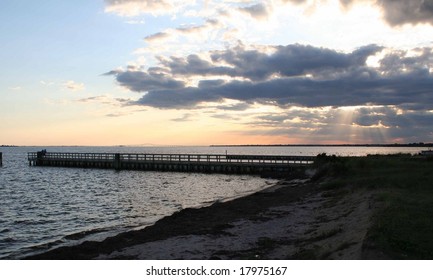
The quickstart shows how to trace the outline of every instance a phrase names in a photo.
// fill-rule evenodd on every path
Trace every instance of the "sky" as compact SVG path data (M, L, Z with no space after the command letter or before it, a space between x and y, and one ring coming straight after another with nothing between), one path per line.
M87 0L61 1L1 0L0 5L0 145L200 145L223 144L353 144L433 142L433 0L280 0L260 1L238 0Z

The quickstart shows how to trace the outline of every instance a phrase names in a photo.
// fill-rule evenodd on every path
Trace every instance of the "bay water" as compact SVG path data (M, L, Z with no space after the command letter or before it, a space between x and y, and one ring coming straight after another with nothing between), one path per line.
M247 175L235 175L121 170L45 167L28 166L27 153L45 149L49 152L124 153L214 154L292 155L314 156L323 153L345 156L362 156L368 154L419 153L423 148L403 147L296 147L292 146L240 147L205 147L0 147L3 157L3 167L0 167L0 259L17 259L64 245L73 245L88 240L101 240L125 231L147 227L163 217L186 208L206 206L217 201L225 201L253 193L274 184L276 180Z

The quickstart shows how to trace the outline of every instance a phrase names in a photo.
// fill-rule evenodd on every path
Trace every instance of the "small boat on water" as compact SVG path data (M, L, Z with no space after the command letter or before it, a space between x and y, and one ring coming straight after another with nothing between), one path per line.
M433 156L433 150L424 150L423 152L422 150L420 154L423 156Z

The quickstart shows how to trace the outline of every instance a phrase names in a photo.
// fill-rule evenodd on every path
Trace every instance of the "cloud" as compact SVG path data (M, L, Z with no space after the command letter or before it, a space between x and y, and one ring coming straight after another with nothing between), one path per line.
M171 119L171 121L177 122L181 122L192 121L194 116L194 114L188 113L187 113L182 116L178 118Z
M351 0L340 0L341 5L348 8L360 2L369 3L371 6L381 10L384 18L391 26L397 26L407 24L433 24L433 0L361 0L357 1ZM184 11L189 7L194 8L200 7L200 4L193 0L104 0L105 4L105 12L116 14L120 16L132 17L144 14L161 15L170 15ZM231 9L235 9L250 16L255 19L260 20L266 20L273 10L278 9L278 5L290 2L297 5L302 4L308 5L310 10L313 7L320 7L319 2L328 2L331 0L322 0L314 1L300 0L282 0L280 1L265 2L249 1L225 1L223 4L218 1L207 1L201 7L202 13L196 11L196 15L203 16L203 10L217 10L220 16L228 13ZM209 12L204 14L210 14Z
M424 23L433 24L433 1L431 0L377 0L377 4L380 5L384 13L384 17L389 24L395 26L395 25L412 24Z
M171 57L168 59L160 59L160 63L165 67L169 69L173 74L178 75L182 75L186 76L195 75L205 76L212 75L221 75L234 76L236 75L231 67L219 66L212 64L212 62L202 59L199 55L194 54L186 57L187 58L177 57Z
M295 44L284 46L274 46L275 51L270 55L264 52L257 50L246 50L241 46L220 52L214 52L211 56L214 63L222 62L231 66L228 70L227 75L232 76L239 76L253 80L263 80L275 75L290 77L308 74L313 72L317 73L332 70L337 71L346 69L352 66L365 64L366 59L370 56L381 50L383 48L373 45L366 46L357 50L350 54L346 54L324 48L320 48L304 45Z
M190 108L195 106L201 102L205 102L222 101L223 97L221 97L210 92L203 91L193 87L188 87L184 88L180 88L176 90L163 90L151 91L143 96L138 100L131 104L136 105L142 105L154 107L159 108L178 108L176 109Z
M122 98L115 98L108 96L104 95L100 95L98 96L94 96L83 98L77 99L76 102L81 103L97 103L105 105L116 106L116 107L121 106L125 106L131 102L131 100L130 99Z
M175 79L167 76L163 74L153 73L149 73L138 71L126 71L124 72L119 72L115 73L117 80L121 85L126 87L133 91L150 91L167 89L171 90L182 89L184 86L184 82Z
M414 25L422 23L433 24L433 0L356 0L339 0L343 7L350 8L351 6L361 2L366 2L382 11L384 18L389 25L393 26L397 26L406 24L410 24ZM306 4L311 5L309 1L305 0L286 0L285 2L291 2L295 4ZM330 0L320 0L326 2Z
M143 14L150 14L154 15L171 14L175 13L181 10L185 7L194 3L194 1L184 0L123 0L104 0L106 5L105 12L114 13L120 16L125 16L130 17L137 16Z
M224 36L231 31L237 32L230 39L230 43L256 35L252 26L271 30L268 37L275 36L273 42L280 42L272 32L279 33L282 29L270 27L282 20L278 7L288 2L318 9L332 7L319 4L332 0L307 1L303 0L250 1L245 0L223 1L171 1L105 0L106 11L122 16L135 16L143 14L162 15L177 15L183 19L175 22L191 23L166 29L143 38L147 45L141 65L110 71L105 75L112 75L120 86L141 94L135 101L128 101L121 104L170 109L196 109L215 118L232 119L235 114L237 120L256 129L250 133L279 135L311 133L316 136L321 135L323 141L338 139L334 129L340 128L350 134L349 128L360 131L376 139L384 139L381 131L386 131L389 138L397 139L399 135L408 139L417 138L409 133L433 136L431 127L433 104L433 56L431 47L408 50L393 50L377 45L367 45L348 52L302 44L278 45L249 45L245 44L230 45ZM408 24L433 24L433 0L404 0L339 0L342 6L349 9L361 2L381 11L383 19L392 27ZM260 104L273 105L276 112L267 114ZM191 115L186 114L172 121L191 121ZM260 32L260 38L253 42L264 42ZM302 11L303 7L299 6L292 11ZM371 42L386 42L372 38ZM154 52L160 55L149 58ZM400 32L398 27L391 32ZM374 66L369 59L374 57ZM376 21L379 13L374 13ZM171 51L173 45L177 50Z
M181 33L188 34L195 33L199 33L210 29L213 28L218 25L218 21L209 19L204 24L200 25L187 26L183 26L175 29L179 32Z
M290 45L286 46L273 46L274 52L270 54L259 50L246 50L240 46L222 51L209 53L211 59L207 60L195 55L190 55L185 58L173 57L166 59L160 59L161 67L150 68L146 71L126 71L116 74L117 82L135 92L147 92L144 96L138 100L137 104L162 108L178 108L195 106L201 102L218 102L225 99L231 99L243 102L273 102L281 106L296 105L310 107L333 106L353 106L369 104L384 105L412 104L416 99L421 106L431 106L433 101L430 92L433 80L429 72L433 65L431 48L417 49L418 55L409 57L403 52L391 52L382 59L379 67L370 67L366 65L367 58L384 49L380 46L370 45L359 48L350 53L343 53L328 49L301 45ZM186 86L186 81L192 77L200 79L197 86ZM226 76L231 79L212 79L216 76ZM165 69L163 73L153 72L153 69Z
M433 24L433 0L363 0L363 2L369 2L374 5L380 8L383 12L384 18L391 26L395 26L407 24L412 24L414 25L422 23ZM350 0L339 0L345 6L349 6L356 3L358 1Z
M331 70L337 71L344 71L352 66L364 65L368 57L383 49L374 45L365 46L349 54L340 53L333 50L301 45L278 46L273 46L274 52L270 54L256 50L247 50L242 46L238 46L234 48L221 51L212 51L209 55L211 59L207 60L195 54L187 56L186 58L176 57L165 58L159 60L162 66L169 69L172 74L187 76L193 75L208 76L223 76L248 79L252 81L256 81L265 80L274 75L286 77L291 77L309 74L315 72L318 76L322 71L323 75ZM210 82L208 81L203 81L202 85Z
M127 113L109 113L104 116L114 118L125 116L129 114Z
M78 99L77 102L84 103L94 102L96 102L94 101L99 102L106 99L106 96L102 95L98 96L93 96L85 98Z
M159 41L163 40L171 36L170 35L170 34L166 32L159 32L145 37L144 39L146 42L150 42Z
M250 6L241 8L239 8L240 11L245 13L254 18L259 20L263 20L268 18L269 13L268 8L263 4L261 3Z
M80 91L85 89L85 87L83 83L78 83L74 81L71 80L64 82L62 85L65 89L73 91Z
M426 139L432 139L432 129L433 113L429 112L409 111L405 111L395 106L363 106L359 107L325 108L319 109L299 108L286 110L279 113L269 113L256 116L248 125L251 129L242 133L249 135L284 136L303 139L304 144L306 134L315 143L323 142L336 143L340 142L353 143L391 143L403 141L406 142L417 142L426 141Z
M236 104L226 105L216 106L216 109L220 110L231 111L244 111L250 108L251 106L250 104L246 103L238 103Z
M360 127L361 131L367 129L367 131L374 132L374 129L383 131L387 138L392 139L396 139L396 143L401 139L406 142L422 142L432 138L432 133L433 113L428 111L408 111L395 106L383 106L385 107L369 108L360 108L355 113L355 117L352 125Z
M158 43L165 42L171 39L175 39L180 36L184 37L186 36L202 38L209 36L207 35L222 26L219 21L215 19L206 19L203 24L195 25L185 25L175 28L166 29L166 30L149 35L144 38L144 41L149 44L154 43Z

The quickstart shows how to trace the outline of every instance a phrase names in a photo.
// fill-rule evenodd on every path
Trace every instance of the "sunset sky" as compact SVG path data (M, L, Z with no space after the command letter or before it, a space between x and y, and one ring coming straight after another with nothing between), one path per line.
M225 0L220 1L178 0L85 0L63 1L1 0L0 5L0 144L31 145L195 145L228 144L395 143L433 142L433 0L275 0L271 1Z

